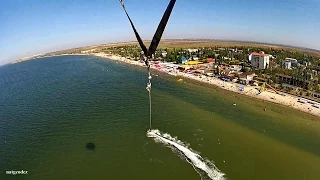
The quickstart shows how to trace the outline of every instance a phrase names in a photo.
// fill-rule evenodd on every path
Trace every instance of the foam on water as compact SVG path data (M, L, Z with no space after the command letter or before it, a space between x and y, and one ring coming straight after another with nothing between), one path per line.
M188 161L195 169L195 170L199 169L204 172L205 172L207 176L213 180L224 180L225 178L225 174L220 171L211 161L205 160L196 152L190 148L189 149L188 145L176 138L173 138L170 134L164 133L162 133L158 130L150 130L147 132L147 136L153 138L157 142L162 143L176 149L185 156Z

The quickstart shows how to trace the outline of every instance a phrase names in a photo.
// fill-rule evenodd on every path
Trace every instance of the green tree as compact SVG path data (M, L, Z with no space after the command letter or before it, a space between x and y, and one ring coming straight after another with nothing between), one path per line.
M319 93L320 93L320 84L317 84L315 90L316 88L316 92Z
M311 82L308 86L308 90L311 91L315 90L314 89L313 83L312 85Z

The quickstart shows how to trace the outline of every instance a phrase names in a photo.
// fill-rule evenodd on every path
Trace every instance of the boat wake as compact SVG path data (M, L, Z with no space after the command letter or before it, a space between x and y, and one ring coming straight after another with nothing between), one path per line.
M184 143L178 139L177 138L173 138L170 134L164 133L162 133L158 130L150 130L146 133L148 137L154 138L155 142L164 144L171 148L174 152L178 152L181 156L189 162L201 177L203 179L207 179L209 178L213 180L224 180L225 178L225 174L220 171L212 162L208 160L204 160L199 154L190 148Z

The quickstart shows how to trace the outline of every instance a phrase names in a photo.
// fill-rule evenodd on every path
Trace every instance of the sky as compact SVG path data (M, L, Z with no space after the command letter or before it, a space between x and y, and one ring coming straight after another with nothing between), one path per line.
M0 65L5 64L20 58L37 54L90 45L103 44L115 42L135 41L135 36L118 0L1 0L0 9ZM171 39L194 38L250 41L289 45L316 49L320 50L320 0L267 0L263 1L245 0L177 0L162 39ZM124 0L126 8L143 40L151 40L165 9L170 0Z

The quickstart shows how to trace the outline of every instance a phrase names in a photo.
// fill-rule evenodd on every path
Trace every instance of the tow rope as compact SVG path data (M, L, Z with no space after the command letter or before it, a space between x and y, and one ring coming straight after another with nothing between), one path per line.
M148 69L148 81L147 86L146 88L149 94L149 109L150 115L149 113L150 131L152 128L152 114L151 109L152 111L151 98L151 80L152 78L150 70L150 62L159 44L164 31L176 1L177 0L170 0L170 1L165 12L164 13L162 18L154 35L148 50L146 47L143 43L141 38L134 25L129 15L128 14L124 4L123 0L119 0L128 19L134 32L142 51L141 53L143 57L143 61L144 61Z

